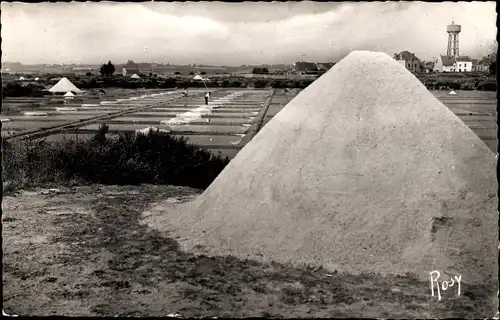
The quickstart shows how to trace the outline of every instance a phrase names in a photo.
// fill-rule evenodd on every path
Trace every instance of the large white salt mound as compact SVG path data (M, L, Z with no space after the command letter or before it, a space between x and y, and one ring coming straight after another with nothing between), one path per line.
M440 102L403 66L384 53L357 51L351 53L299 94L258 133L237 155L204 193L193 202L176 206L164 202L156 208L157 216L147 218L150 226L179 237L183 249L192 250L197 245L205 246L208 254L231 254L236 256L295 263L311 263L353 272L375 272L386 274L416 273L428 277L433 270L462 276L462 283L486 284L496 279L498 234L496 166L495 156L481 140L456 116Z

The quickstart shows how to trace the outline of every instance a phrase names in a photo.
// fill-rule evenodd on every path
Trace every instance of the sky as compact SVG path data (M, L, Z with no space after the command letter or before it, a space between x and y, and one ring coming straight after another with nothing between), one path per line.
M453 20L462 26L460 37L460 54L480 58L496 49L496 13L495 2L441 2L437 3L409 2L303 2L250 2L234 3L226 2L118 3L114 2L28 3L1 3L2 17L2 60L27 64L40 63L101 63L110 60L116 63L123 63L130 59L136 62L150 62L178 64L205 64L224 65L292 63L296 61L336 62L352 50L382 51L391 54L407 50L416 54L420 59L428 60L446 53L447 39L446 26Z

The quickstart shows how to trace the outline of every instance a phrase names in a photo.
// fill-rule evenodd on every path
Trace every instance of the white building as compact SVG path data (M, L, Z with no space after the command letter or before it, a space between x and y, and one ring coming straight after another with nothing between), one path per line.
M467 56L458 56L460 57L456 57L456 65L457 63L458 72L471 72L473 63L471 58Z
M440 58L434 58L434 71L439 72L472 72L472 60L470 57L466 56L457 57L453 56L449 56L445 55L446 56L440 56Z

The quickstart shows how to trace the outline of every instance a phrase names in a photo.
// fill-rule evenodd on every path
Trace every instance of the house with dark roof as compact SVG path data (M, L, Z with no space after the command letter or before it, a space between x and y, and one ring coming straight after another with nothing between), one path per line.
M477 59L477 61L473 61L473 71L485 72L489 72L489 70L491 62L497 59L496 58L496 57L492 60L492 57L488 56L489 57L484 57L480 59Z
M434 71L434 65L435 65L434 61L422 61L422 67L426 73L429 73Z
M467 56L455 56L441 55L440 58L435 58L434 63L435 61L434 71L439 72L472 72L472 59Z
M297 72L314 72L318 71L318 69L316 65L316 63L310 62L305 62L302 61L294 63L294 71Z
M420 59L415 56L415 54L408 51L402 51L402 52L394 54L394 59L396 60L403 65L409 70L413 72L418 72L422 71L422 68Z
M434 63L435 61L434 70L436 72L455 72L455 68L456 64L455 56L442 55L438 58L435 58Z

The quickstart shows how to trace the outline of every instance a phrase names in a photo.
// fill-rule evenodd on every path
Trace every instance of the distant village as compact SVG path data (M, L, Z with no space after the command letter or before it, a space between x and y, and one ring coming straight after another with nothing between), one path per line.
M475 72L489 72L491 63L496 61L496 56L493 54L478 59L474 59L469 56L461 56L459 49L459 34L461 31L461 26L453 22L447 26L448 40L447 51L445 55L441 55L432 59L432 61L424 61L418 58L414 53L407 51L403 51L399 53L394 53L393 58L406 67L410 71L414 73L428 73L439 72L443 73L450 72L456 73ZM307 62L298 62L294 64L293 69L296 72L308 73L328 69L332 65L326 63L318 64Z
M440 55L439 57L435 57L432 61L422 61L412 53L408 51L404 51L394 54L394 58L409 70L416 73L423 72L427 73L436 72L452 72L456 73L471 72L488 72L492 61L497 59L495 57L490 55L479 59L474 59L469 56L464 56L460 55L459 36L461 29L461 25L455 24L453 20L450 25L447 26L446 31L448 35L447 51L445 55Z
M418 73L445 72L453 72L457 73L472 72L488 72L492 61L493 57L489 56L478 59L474 59L468 56L448 55L441 55L431 61L424 61L419 59L415 54L408 51L402 51L402 52L394 54L394 58L412 72Z

